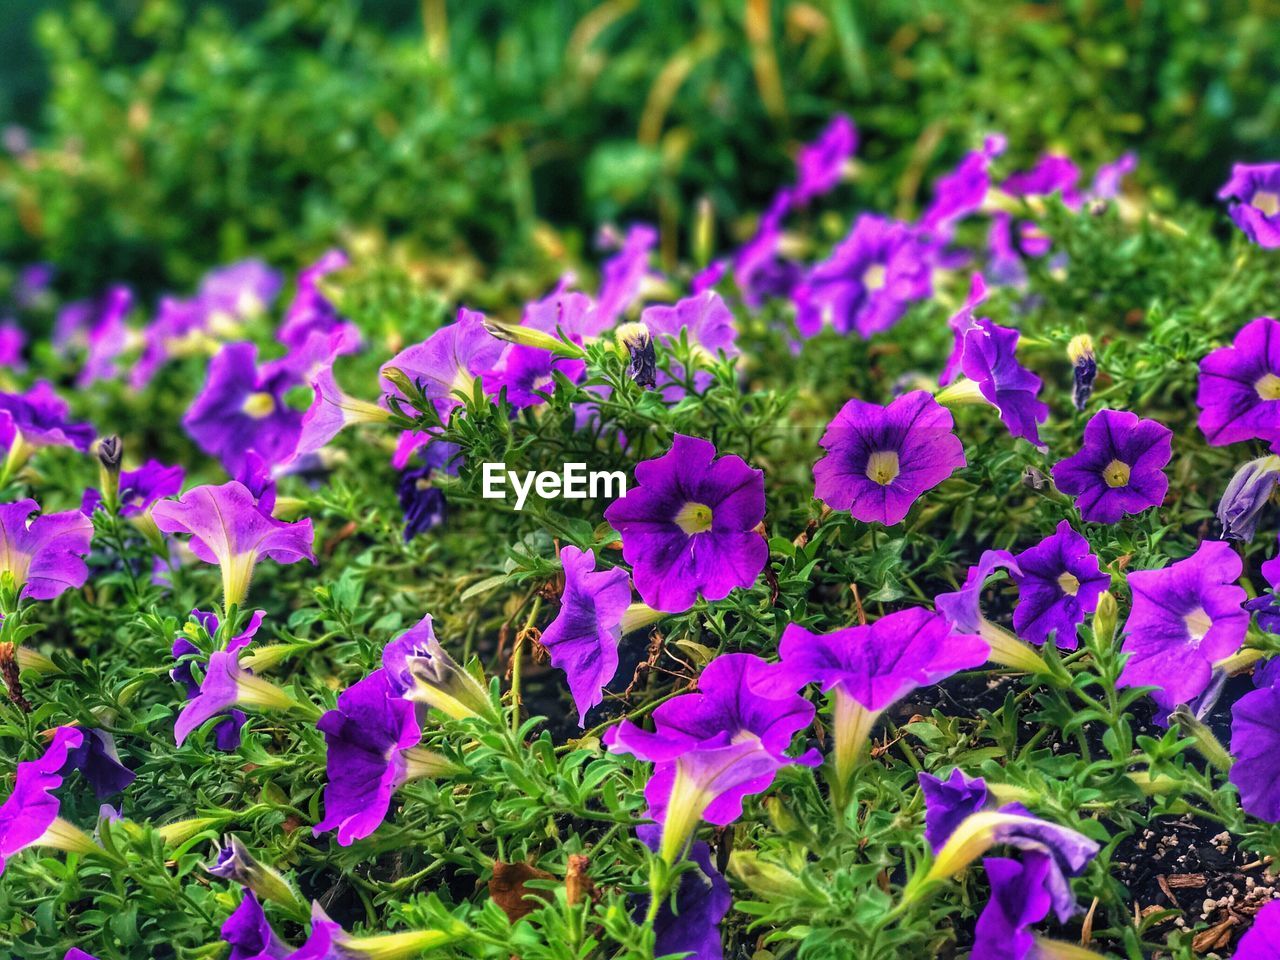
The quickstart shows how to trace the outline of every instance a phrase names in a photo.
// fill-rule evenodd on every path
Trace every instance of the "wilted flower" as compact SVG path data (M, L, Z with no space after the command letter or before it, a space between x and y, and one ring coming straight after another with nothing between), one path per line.
M51 600L69 589L77 589L84 584L89 571L82 557L88 554L93 533L92 521L76 510L30 517L40 508L34 499L0 505L0 572L11 576L20 596L38 600Z
M802 147L797 156L797 180L795 190L795 201L802 204L831 190L838 184L848 161L857 148L858 134L855 125L848 116L837 113L815 141Z
M794 623L787 626L780 641L779 675L797 688L812 682L831 694L833 706L835 793L842 798L872 727L882 712L913 689L938 682L962 670L980 666L988 658L988 645L977 636L955 633L944 617L918 607L887 615L869 625L852 627L817 635Z
M828 258L812 267L794 293L797 309L796 323L801 335L811 338L827 326L842 334L856 333L866 339L891 327L903 316L911 302L930 297L934 249L908 224L869 214L860 214L848 236L835 247Z
M1072 396L1073 404L1078 411L1084 410L1092 393L1097 373L1097 365L1092 338L1087 334L1081 334L1072 338L1068 345L1068 358L1073 367L1073 391Z
M90 837L73 825L59 817L60 803L53 793L63 782L61 772L66 768L69 751L81 745L84 735L81 730L71 727L60 727L55 732L51 743L40 759L18 763L13 791L0 808L0 875L4 870L6 859L25 848L38 845L79 852L88 852L96 849Z
M540 642L549 652L552 665L564 671L579 715L580 726L585 726L586 713L602 700L602 688L613 678L618 664L617 647L621 637L623 616L631 602L630 584L626 571L617 567L596 573L594 553L567 545L559 552L565 579L560 612L542 634Z
M1280 322L1270 317L1260 317L1251 321L1237 333L1231 345L1214 350L1201 361L1196 403L1201 409L1199 425L1209 444L1218 446L1251 439L1260 439L1270 443L1280 441Z
M657 374L655 349L651 332L643 322L622 323L617 329L616 334L618 340L626 349L628 353L627 375L640 387L648 389L655 387Z
M157 526L166 533L189 534L189 547L201 561L220 565L225 608L242 602L247 594L255 565L264 557L286 564L305 559L316 562L312 551L313 531L309 518L292 524L277 520L262 511L249 490L236 480L222 485L195 487L177 500L160 502L151 509Z
M1217 517L1223 529L1223 536L1232 539L1247 541L1253 540L1261 511L1270 499L1280 481L1280 456L1272 454L1249 462L1240 467L1228 484L1217 509Z
M1015 556L1018 571L1011 574L1019 589L1019 600L1014 612L1014 628L1019 636L1033 643L1045 643L1052 635L1060 649L1075 649L1077 642L1076 628L1096 606L1099 598L1109 585L1110 577L1101 572L1097 559L1090 551L1088 542L1064 520L1060 522L1054 534Z
M446 652L434 635L431 615L425 615L420 622L387 645L383 653L383 667L394 694L413 702L437 709L455 719L474 717L494 718L494 711L486 688Z
M1235 201L1228 206L1230 216L1250 240L1265 248L1280 248L1280 163L1250 164L1238 164L1233 165L1231 177L1218 193L1218 199Z
M218 848L215 863L206 866L206 870L213 876L239 884L258 896L277 903L292 911L305 912L305 907L292 887L278 871L258 861L235 834L228 834L222 846Z
M485 329L482 314L461 307L456 321L435 332L425 342L407 347L380 368L387 391L405 395L396 381L402 375L405 380L420 389L425 399L432 403L440 418L447 421L449 414L463 402L454 393L470 396L477 378L486 370L491 369L505 347ZM399 371L393 378L388 376L388 371Z
M645 603L663 612L680 612L692 606L699 592L708 601L724 599L733 589L751 587L768 560L768 546L756 529L765 516L764 473L749 467L740 457L728 455L717 458L714 445L706 440L677 434L668 453L635 466L636 485L605 510L605 517L623 537L623 556L632 566L635 585Z
M1090 522L1116 523L1126 514L1135 514L1162 503L1168 488L1168 480L1163 471L1172 454L1172 431L1156 421L1142 419L1127 411L1101 410L1093 416L1085 427L1083 446L1078 453L1055 464L1052 471L1054 481L1060 490L1075 497L1083 519Z
M1234 653L1243 642L1250 618L1241 606L1247 595L1235 582L1242 573L1242 561L1227 542L1205 540L1191 556L1162 569L1132 572L1127 576L1133 599L1121 650L1129 655L1117 682L1119 686L1154 686L1153 699L1167 712L1201 694L1211 681L1214 663Z
M966 464L963 445L953 433L953 416L924 391L912 391L883 407L854 398L848 401L828 426L819 444L828 452L814 465L815 495L833 509L849 510L856 519L892 526L904 518L916 500Z

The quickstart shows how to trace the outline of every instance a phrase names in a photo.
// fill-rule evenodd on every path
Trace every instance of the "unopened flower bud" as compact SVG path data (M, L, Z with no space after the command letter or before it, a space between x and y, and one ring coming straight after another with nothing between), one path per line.
M110 435L99 440L97 447L97 457L104 468L119 473L123 452L123 445L121 439L115 435Z
M1183 703L1169 714L1169 721L1177 723L1183 735L1195 741L1195 749L1213 766L1219 770L1228 771L1232 765L1233 761L1230 755L1208 726L1195 717L1188 706Z
M280 873L258 861L235 835L228 835L223 846L218 849L215 862L204 868L213 876L235 882L252 890L260 899L272 901L302 917L307 915L309 909Z
M96 448L99 465L99 478L102 500L113 515L118 508L119 490L119 480L123 448L122 442L118 436L112 435L100 439Z
M1092 338L1087 334L1081 334L1074 337L1070 342L1067 349L1068 357L1073 366L1073 403L1077 410L1084 410L1092 393L1097 373L1097 367Z
M1049 488L1051 482L1048 476L1034 466L1027 465L1024 469L1021 475L1021 481L1023 485L1036 492L1043 492Z
M1092 626L1095 638L1099 646L1109 646L1114 638L1118 615L1118 606L1114 596L1109 591L1101 593L1094 613Z
M628 322L618 327L616 334L618 341L628 350L629 360L627 375L643 388L653 388L656 384L656 355L652 337L648 327L640 322Z
M1239 468L1228 484L1217 509L1217 517L1223 528L1225 538L1248 541L1253 539L1262 509L1270 499L1280 479L1280 457L1273 454L1246 463Z

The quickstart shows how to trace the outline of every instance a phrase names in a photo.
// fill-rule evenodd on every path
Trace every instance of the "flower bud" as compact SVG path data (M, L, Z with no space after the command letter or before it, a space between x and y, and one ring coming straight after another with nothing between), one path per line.
M1253 539L1262 509L1270 499L1280 479L1280 457L1273 454L1246 463L1239 468L1228 484L1217 509L1217 517L1223 528L1223 535L1229 539L1248 541Z
M1071 340L1067 348L1068 357L1073 366L1073 403L1077 410L1084 410L1092 393L1097 372L1096 358L1091 337L1087 334L1079 334Z
M123 447L119 436L111 435L99 440L96 447L97 457L99 461L99 480L102 498L109 511L113 514L117 511L119 504L119 480Z
M756 895L766 900L773 901L780 898L793 899L805 899L808 892L802 881L787 869L762 858L754 851L739 849L734 851L729 863L729 872Z
M227 835L224 846L218 849L215 862L204 867L212 876L235 882L252 890L260 899L272 901L302 917L308 916L308 907L279 872L264 865L255 858L235 835Z
M556 355L576 359L585 359L587 353L581 346L537 329L494 319L486 316L482 322L485 329L492 337L516 344L546 350Z
M656 355L652 337L647 325L640 322L631 322L620 325L616 334L619 343L627 349L629 356L627 375L643 388L653 388L656 384Z
M1118 606L1114 596L1108 591L1100 595L1093 617L1093 630L1096 641L1101 646L1109 646L1114 639L1118 616Z
M1230 769L1233 763L1233 759L1217 738L1207 726L1194 716L1187 704L1181 704L1169 716L1170 721L1177 723L1183 735L1195 741L1195 748L1210 764L1219 770L1226 771Z

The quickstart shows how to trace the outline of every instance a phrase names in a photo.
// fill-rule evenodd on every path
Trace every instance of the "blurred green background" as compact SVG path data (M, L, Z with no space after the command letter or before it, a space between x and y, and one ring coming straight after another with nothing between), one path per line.
M650 220L662 225L666 257L684 254L696 203L709 201L725 245L790 173L794 148L838 110L852 114L862 132L855 200L908 216L917 212L931 178L991 129L1007 133L1015 160L1058 147L1088 166L1134 148L1144 162L1140 177L1183 197L1208 202L1234 160L1280 159L1280 5L1270 0L1021 3L1004 0L668 0L469 0L143 0L24 2L7 3L0 40L0 117L7 149L0 154L0 243L6 261L52 260L69 295L125 278L146 293L188 287L208 266L253 252L292 267L331 243L394 242L470 276L532 271L551 275L607 221Z

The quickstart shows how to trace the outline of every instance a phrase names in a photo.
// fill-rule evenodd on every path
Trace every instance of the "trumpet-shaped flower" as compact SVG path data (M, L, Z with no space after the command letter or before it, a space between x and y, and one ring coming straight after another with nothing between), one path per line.
M93 531L92 521L76 510L31 517L40 507L33 499L0 505L0 573L10 573L21 596L37 600L51 600L67 590L82 587L89 571L83 557L89 552Z
M895 325L912 302L930 297L934 250L911 225L869 214L860 214L848 236L836 246L828 258L814 266L796 289L797 327L802 335L810 338L828 326L842 334L856 333L866 339Z
M1048 885L1053 865L1052 859L1044 854L1029 851L1021 861L1008 858L984 858L983 863L991 888L990 899L982 911L975 927L975 941L970 960L1026 960L1033 955L1036 939L1028 928L1048 916L1053 900Z
M560 557L564 571L564 586L559 614L541 635L541 643L549 652L552 664L565 672L579 717L580 726L585 726L586 713L602 700L603 687L614 677L618 664L617 648L621 637L623 616L631 602L630 583L625 570L617 567L595 573L595 557L592 551L582 551L568 544L561 551Z
M998 326L988 319L978 318L965 332L960 367L965 376L977 384L982 396L997 409L1000 417L1013 436L1023 438L1037 446L1042 446L1037 425L1048 418L1049 407L1037 398L1043 383L1041 379L1017 362L1016 348L1020 335L1017 330Z
M1233 165L1231 177L1218 193L1218 199L1233 201L1228 206L1229 214L1238 227L1255 243L1264 248L1280 248L1280 163L1238 164Z
M1172 457L1172 431L1156 421L1142 419L1127 411L1101 410L1085 426L1083 446L1078 453L1055 464L1052 470L1053 479L1060 490L1075 497L1083 519L1093 522L1116 523L1126 514L1135 514L1163 503L1169 481L1162 470Z
M1272 454L1248 462L1239 468L1227 485L1216 512L1217 517L1223 529L1223 536L1231 539L1249 541L1253 539L1261 512L1272 496L1280 480L1280 456Z
M1053 636L1059 648L1074 649L1077 645L1076 628L1097 605L1099 597L1107 588L1110 578L1101 572L1097 559L1090 551L1088 542L1065 521L1060 522L1054 534L1015 556L1018 572L1011 575L1019 590L1019 600L1014 612L1014 628L1019 636L1033 643L1043 643Z
M0 808L0 875L4 870L7 858L30 846L41 845L83 852L94 848L88 836L59 817L60 803L53 793L63 782L62 771L68 766L68 753L82 744L85 735L81 730L71 727L61 727L56 730L49 746L39 759L18 763L13 791Z
M375 424L387 423L391 413L376 403L347 395L337 384L331 365L325 365L316 373L311 383L314 394L312 403L303 416L294 456L303 456L323 449L344 427L365 423Z
M194 656L199 653L199 648L186 635L178 635L172 646L171 653L177 662L170 672L171 679L183 685L188 699L193 699L201 694L201 684L195 677L193 668ZM247 718L241 710L228 709L214 731L215 748L223 752L232 752L238 749L241 741L240 732ZM223 649L233 653L242 650L252 642L265 616L265 611L258 610L250 617L242 632L226 641ZM219 629L219 619L215 614L192 610L191 617L203 626L210 637L216 637Z
M236 480L219 486L195 487L176 501L163 501L152 508L153 517L162 532L189 535L189 547L201 561L220 565L225 606L242 602L247 594L255 565L265 557L280 563L292 563L304 559L316 562L312 551L313 531L310 519L292 523L277 520L263 512L248 489Z
M21 465L35 448L47 446L70 446L82 452L88 452L95 437L95 432L91 425L69 422L69 407L56 393L48 382L39 380L24 394L0 392L0 445L9 451L8 460L11 465Z
M298 704L280 688L257 676L240 664L240 649L225 649L216 651L210 655L198 692L186 705L180 713L175 724L176 745L181 746L190 734L210 719L226 714L229 708L237 705L272 710L288 711L296 708Z
M748 466L740 457L728 455L717 458L714 445L705 439L676 435L669 451L661 457L638 464L635 470L636 485L606 509L605 518L622 534L624 559L632 565L635 585L645 603L663 612L680 612L692 606L700 592L707 601L724 599L734 588L751 586L768 561L768 546L756 528L763 520L765 509L763 473Z
M883 407L854 398L847 402L828 426L819 444L828 452L814 465L815 495L833 509L848 510L858 520L892 526L904 519L914 502L966 464L962 442L953 434L953 416L924 391L911 391Z
M248 259L213 268L202 278L197 294L211 318L210 323L226 325L255 317L265 312L275 300L283 284L282 276L261 260Z
M1044 154L1030 170L1016 172L1008 176L1000 186L1004 192L1016 197L1035 197L1059 194L1066 205L1074 209L1080 205L1081 199L1076 187L1080 177L1080 170L1068 156L1057 154Z
M473 390L476 379L493 366L503 351L504 344L492 336L484 327L482 314L462 308L455 322L436 331L424 342L406 348L381 367L386 389L403 395L399 388L387 375L388 370L397 370L420 389L424 397L431 403L443 421L463 402L454 393L470 396Z
M795 188L796 203L803 204L834 189L839 182L846 163L857 149L858 137L857 128L847 115L837 114L814 142L802 146L797 157L797 182Z
M507 343L493 367L482 372L482 380L485 392L496 397L505 387L507 402L518 409L544 403L543 395L554 391L556 372L572 381L580 381L585 371L585 364L581 358L562 355L554 350L519 342ZM579 292L566 291L561 287L546 298L529 305L524 312L520 329L545 334L550 337L564 337L580 346L584 339L594 335L597 313L589 297Z
M425 615L420 622L387 645L383 653L383 667L394 694L421 705L434 708L456 719L471 717L493 717L493 708L486 689L471 673L456 662L435 638L431 615Z
M153 459L134 470L122 471L119 476L118 496L121 517L129 518L143 515L159 500L179 494L185 478L185 472L182 466L167 466ZM91 516L101 501L101 492L93 488L87 488L82 498L81 511L85 516Z
M985 617L981 608L981 597L987 581L998 568L1006 568L1013 576L1021 576L1021 570L1017 561L1009 551L989 550L983 552L977 565L970 567L963 585L959 591L940 594L935 598L936 609L961 633L977 634L990 645L990 661L1031 673L1041 673L1047 671L1047 666L1034 649Z
M974 314L978 306L987 298L987 288L985 280L981 273L975 273L971 276L969 293L963 306L947 322L953 334L954 342L952 351L939 378L939 384L944 386L952 382L960 370L964 352L965 340L968 332L976 326Z
M1280 322L1270 317L1259 317L1244 326L1236 335L1231 345L1211 351L1201 362L1196 402L1201 411L1198 423L1208 442L1216 446L1252 439L1260 439L1270 443L1280 442Z
M258 900L252 890L245 890L241 903L221 927L221 938L232 948L226 960L284 960L292 951L273 931Z
M1243 642L1250 618L1242 606L1247 594L1235 582L1242 573L1242 560L1226 541L1206 541L1189 557L1158 570L1137 571L1127 576L1133 599L1122 649L1129 657L1117 681L1119 686L1154 686L1153 700L1166 711L1192 700L1209 686L1214 663L1234 653Z

